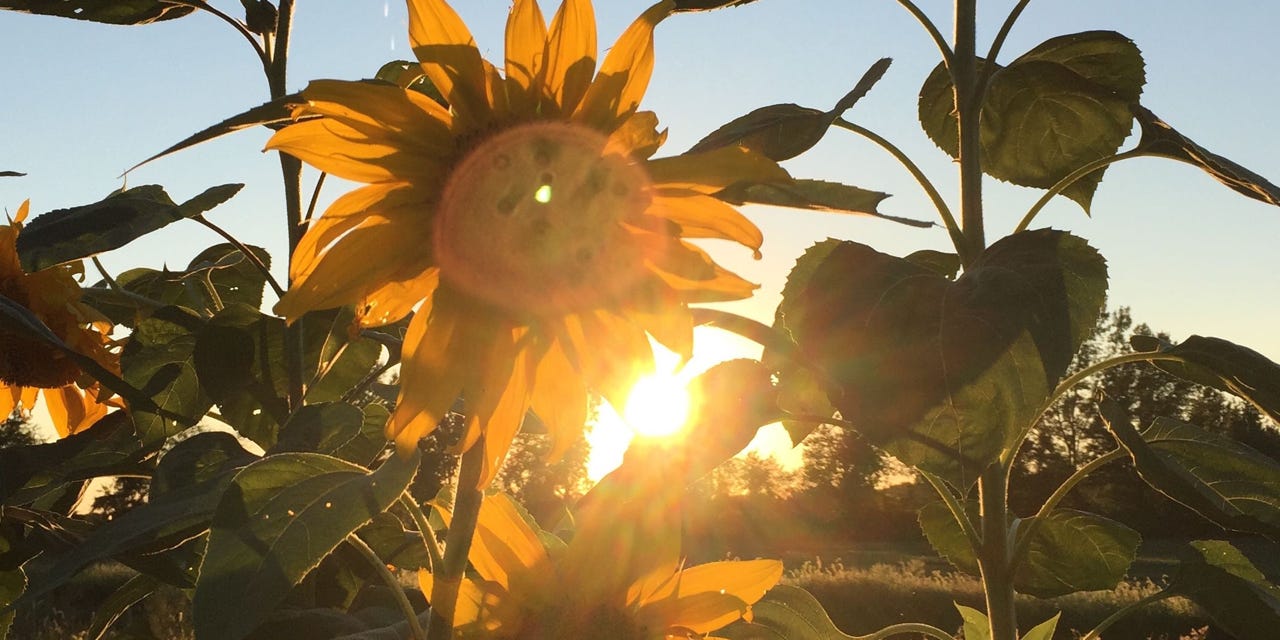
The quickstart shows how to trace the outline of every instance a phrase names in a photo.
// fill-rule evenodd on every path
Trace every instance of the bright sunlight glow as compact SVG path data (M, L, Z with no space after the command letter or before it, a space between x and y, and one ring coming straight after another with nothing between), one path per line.
M639 380L633 387L622 417L637 435L652 437L670 436L676 434L684 424L688 416L690 400L683 378L670 374L658 373Z

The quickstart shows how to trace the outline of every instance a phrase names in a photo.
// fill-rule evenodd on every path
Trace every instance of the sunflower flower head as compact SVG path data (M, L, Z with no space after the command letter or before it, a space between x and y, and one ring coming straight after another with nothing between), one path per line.
M565 0L548 25L536 0L516 0L506 23L506 57L498 66L483 58L467 27L445 0L408 0L410 38L422 73L444 101L393 84L327 80L310 83L292 124L276 133L267 145L363 186L337 199L307 230L291 260L293 286L274 309L291 321L310 310L353 304L362 327L393 323L414 312L403 342L400 397L386 432L406 454L433 430L458 397L464 398L467 426L461 449L483 442L486 485L498 470L527 410L534 410L554 438L553 457L581 438L589 391L619 406L634 379L653 367L649 336L687 358L693 347L689 304L749 297L756 286L722 268L688 239L717 238L737 242L757 254L763 239L756 226L713 195L739 180L784 181L790 177L771 160L738 148L654 160L665 138L653 113L638 110L654 64L653 31L675 6L671 0L656 3L626 29L598 65L594 11L590 0Z
M9 224L0 227L0 295L28 309L50 329L52 333L73 349L106 365L113 366L115 356L107 350L111 323L94 310L81 302L81 288L77 279L84 274L80 263L59 265L32 273L24 272L16 248L17 239L29 211L29 201L24 201ZM7 416L17 407L29 411L42 393L59 435L65 436L86 428L107 412L106 406L99 401L100 390L93 381L81 380L83 374L76 362L61 351L24 333L0 326L0 415Z
M750 607L781 579L783 565L777 560L725 561L685 568L680 559L678 510L668 501L656 500L633 504L627 509L584 513L580 528L565 545L543 546L549 535L540 531L506 495L496 494L485 497L469 557L477 577L464 579L454 619L458 637L522 640L566 640L595 637L622 640L657 640L703 636L750 614ZM432 593L432 575L424 571L419 574L424 593Z

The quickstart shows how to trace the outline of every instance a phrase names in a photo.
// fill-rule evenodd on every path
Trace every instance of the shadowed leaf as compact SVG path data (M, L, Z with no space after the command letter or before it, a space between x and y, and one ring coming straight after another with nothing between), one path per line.
M320 454L290 453L268 457L240 471L218 506L193 603L196 635L211 640L239 640L253 630L279 604L305 575L351 534L388 508L404 492L418 466L418 454L405 461L394 455L372 474L362 467Z
M108 475L135 475L147 472L143 460L152 453L133 434L132 424L126 412L113 412L102 418L88 429L50 443L0 449L0 500L9 505L28 504L68 484Z
M1274 638L1280 623L1280 589L1260 571L1252 560L1228 541L1190 541L1180 556L1179 570L1168 590L1189 598L1202 607L1221 629L1239 640L1268 640Z
M163 0L0 0L0 8L28 13L76 19L116 25L138 25L174 19L188 15L195 11L194 7L179 5Z
M792 104L780 104L759 108L724 125L695 144L687 153L698 153L729 146L741 146L780 162L797 156L811 148L821 140L835 120L862 98L883 75L891 63L890 59L882 58L871 67L853 89L840 100L831 111L823 111Z
M22 177L28 174L20 172L14 171L0 171L0 177Z
M27 583L25 573L21 568L9 570L0 570L0 640L8 639L8 633L15 614L14 610L5 610L8 606L16 601L24 592Z
M186 138L126 170L126 174L150 162L173 153L222 136L237 131L258 126L283 125L294 121L292 117L293 108L306 102L300 95L295 93L283 96L221 121ZM313 117L304 117L299 120L315 119Z
M1208 173L1215 179L1235 191L1253 199L1280 207L1280 188L1262 176L1228 159L1211 152L1184 136L1147 109L1135 104L1131 108L1142 128L1142 137L1136 149L1197 166Z
M967 486L980 470L1018 441L1038 414L1041 403L1068 366L1079 344L1091 331L1106 292L1106 262L1085 242L1061 231L1041 230L1008 236L990 247L954 282L928 268L848 241L833 248L801 290L784 297L785 323L806 358L818 364L832 382L827 394L841 415L873 443L883 447L902 460L942 476L957 486Z
M674 12L696 12L745 5L756 0L674 0L675 7Z
M213 187L180 205L174 203L159 185L146 185L116 192L97 203L49 212L37 217L24 227L17 241L17 248L24 270L31 272L119 248L140 237L177 221L203 213L232 197L242 188L243 184L228 184Z
M934 223L887 215L877 211L878 204L890 195L843 184L817 180L798 179L788 183L760 183L740 182L716 194L717 198L736 205L757 204L833 212L862 214L921 228L932 227Z
M295 452L312 452L335 456L355 438L360 436L365 419L364 413L358 408L347 403L332 402L304 406L296 411L283 426L280 438L271 453Z
M197 422L211 406L212 402L200 387L194 361L194 351L198 333L205 322L179 306L163 307L138 324L121 355L121 370L124 380L150 398L159 411L134 406L132 413L137 434L146 445L156 444Z
M762 599L751 606L752 622L738 621L719 631L714 636L731 640L844 640L854 638L839 631L819 602L804 589L786 585L778 585L769 590Z
M151 594L161 585L161 581L144 574L134 576L114 591L94 609L93 616L91 623L85 635L85 640L100 640L125 611L135 604Z
M1171 418L1160 417L1147 429L1140 433L1132 426L1127 415L1113 402L1104 402L1101 411L1108 428L1130 455L1140 476L1152 487L1226 529L1265 535L1280 540L1280 494L1275 489L1280 486L1280 463L1241 443Z
M1113 155L1131 131L1132 118L1128 106L1138 100L1145 80L1141 51L1126 37L1111 31L1092 31L1051 38L992 74L982 113L980 139L985 174L1022 186L1048 188L1088 162ZM953 158L959 153L953 86L948 71L939 64L924 83L919 98L919 119L928 136ZM1093 195L1105 172L1099 169L1075 182L1061 193L1088 210ZM980 67L990 63L980 60Z
M1150 351L1179 357L1181 361L1153 360L1153 365L1175 376L1234 394L1248 401L1273 420L1280 424L1280 365L1251 349L1214 337L1191 336L1179 344L1174 345L1149 336L1134 335L1129 342L1138 351Z

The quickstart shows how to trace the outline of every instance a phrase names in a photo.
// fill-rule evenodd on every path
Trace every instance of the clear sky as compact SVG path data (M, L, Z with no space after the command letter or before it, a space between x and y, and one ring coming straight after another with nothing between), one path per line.
M0 81L6 89L0 107L0 169L27 172L27 178L0 178L0 206L11 212L28 197L34 213L93 202L120 186L122 170L199 129L265 101L268 93L255 57L240 36L209 14L143 27L115 27L0 11ZM938 57L928 37L894 0L761 0L741 8L672 17L658 29L656 71L643 107L654 110L671 132L665 153L678 153L721 124L758 106L786 102L827 109L881 56L895 58L887 76L847 117L896 142L923 167L954 207L955 168L916 125L916 93ZM1065 199L1042 211L1036 225L1068 229L1091 240L1109 259L1112 303L1132 306L1135 318L1181 338L1193 333L1226 337L1280 361L1280 210L1236 195L1196 169L1168 161L1139 158L1110 168L1094 199L1092 220ZM1280 65L1280 4L1261 2L1033 0L1004 47L1003 62L1052 36L1094 29L1116 30L1135 40L1148 62L1143 104L1200 144L1280 182L1280 129L1273 127ZM278 166L274 157L259 152L269 132L255 129L150 164L129 175L129 185L160 183L179 201L217 183L246 182L242 193L209 216L248 242L265 246L278 258L275 271L282 273L284 236ZM406 7L396 0L316 0L298 4L289 87L300 90L310 78L368 78L387 60L412 57L406 42ZM949 249L945 231L914 229L866 218L751 207L747 212L765 231L764 260L752 261L746 249L712 246L721 262L763 286L757 297L732 309L769 321L789 266L806 247L829 236L857 240L898 255L922 248ZM885 213L934 220L932 208L908 175L876 147L834 130L815 150L786 164L795 176L836 180L894 194L881 207ZM108 267L181 265L219 238L193 223L179 223L103 258ZM488 58L500 60L508 0L454 0ZM987 226L990 241L1012 229L1040 192L988 181ZM649 4L648 0L596 0L602 49ZM980 40L988 43L1013 1L980 1ZM950 32L951 1L918 0L946 34ZM331 180L321 203L340 195L347 187ZM239 1L216 0L212 3L235 14ZM548 17L557 4L543 1Z

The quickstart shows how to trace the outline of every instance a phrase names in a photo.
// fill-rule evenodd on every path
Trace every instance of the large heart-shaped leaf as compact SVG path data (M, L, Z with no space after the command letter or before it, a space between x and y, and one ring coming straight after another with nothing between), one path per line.
M1134 335L1129 340L1134 349L1179 357L1177 361L1153 360L1152 364L1168 373L1187 380L1229 392L1247 400L1273 420L1280 424L1280 365L1251 349L1214 337L1191 336L1179 344L1170 344L1152 336Z
M1136 104L1131 107L1142 129L1142 137L1136 149L1149 153L1181 161L1198 167L1210 174L1215 179L1235 191L1253 199L1280 206L1280 188L1262 176L1226 158L1211 152L1178 132L1148 109Z
M731 640L846 640L854 637L842 632L837 628L819 602L804 589L787 585L776 585L751 607L752 617L751 622L739 621L715 633L715 637L721 637Z
M318 454L288 453L267 457L239 472L218 506L193 601L196 635L211 640L241 640L281 603L299 581L346 538L394 503L408 486L418 466L418 454L404 461L395 455L374 472L335 458Z
M1014 586L1020 592L1044 598L1055 597L1080 591L1112 589L1122 580L1135 557L1140 538L1137 532L1122 524L1098 515L1067 509L1058 509L1043 518L1030 518L1019 523L1020 531L1034 526L1026 556L1018 566L1014 578ZM960 570L975 576L979 575L978 561L961 528L943 503L935 502L925 506L918 514L921 527L932 547ZM975 512L977 503L971 505Z
M45 213L35 218L25 226L17 241L17 249L24 269L29 272L80 259L122 247L132 241L176 221L202 214L232 197L242 188L243 184L227 184L211 188L182 204L176 204L159 185L146 185L119 191L96 203Z
M1106 264L1100 255L1082 240L1064 232L1041 230L1008 236L991 246L959 279L951 280L931 269L848 241L833 248L801 289L784 299L786 328L793 334L804 356L825 370L831 402L863 434L904 461L940 475L958 486L968 486L984 467L1019 441L1057 380L1064 373L1081 341L1091 332L1106 293Z
M1189 543L1180 558L1179 569L1169 590L1192 599L1205 610L1218 626L1238 640L1268 640L1274 638L1280 625L1280 588L1262 572L1248 556L1227 541L1194 541Z
M145 445L158 444L168 437L196 423L213 404L200 387L194 364L194 351L197 334L204 324L202 320L180 307L171 306L158 309L149 317L139 322L121 355L121 369L124 380L150 398L162 412L132 406L132 414L137 434Z
M992 74L982 109L980 138L984 172L996 178L1029 187L1048 188L1086 163L1113 155L1130 132L1132 118L1128 107L1137 101L1145 82L1142 55L1133 42L1116 32L1091 31L1052 38ZM920 93L919 114L922 127L935 143L954 158L959 152L953 83L946 68L939 64L924 83ZM1104 171L1096 170L1062 192L1087 210ZM980 67L993 62L980 61Z
M0 0L0 9L119 25L138 25L179 18L194 12L196 7L180 5L162 0Z
M1171 418L1158 417L1149 428L1139 434L1115 403L1105 402L1101 409L1108 428L1133 459L1139 475L1152 487L1225 528L1280 538L1280 463L1241 443Z

